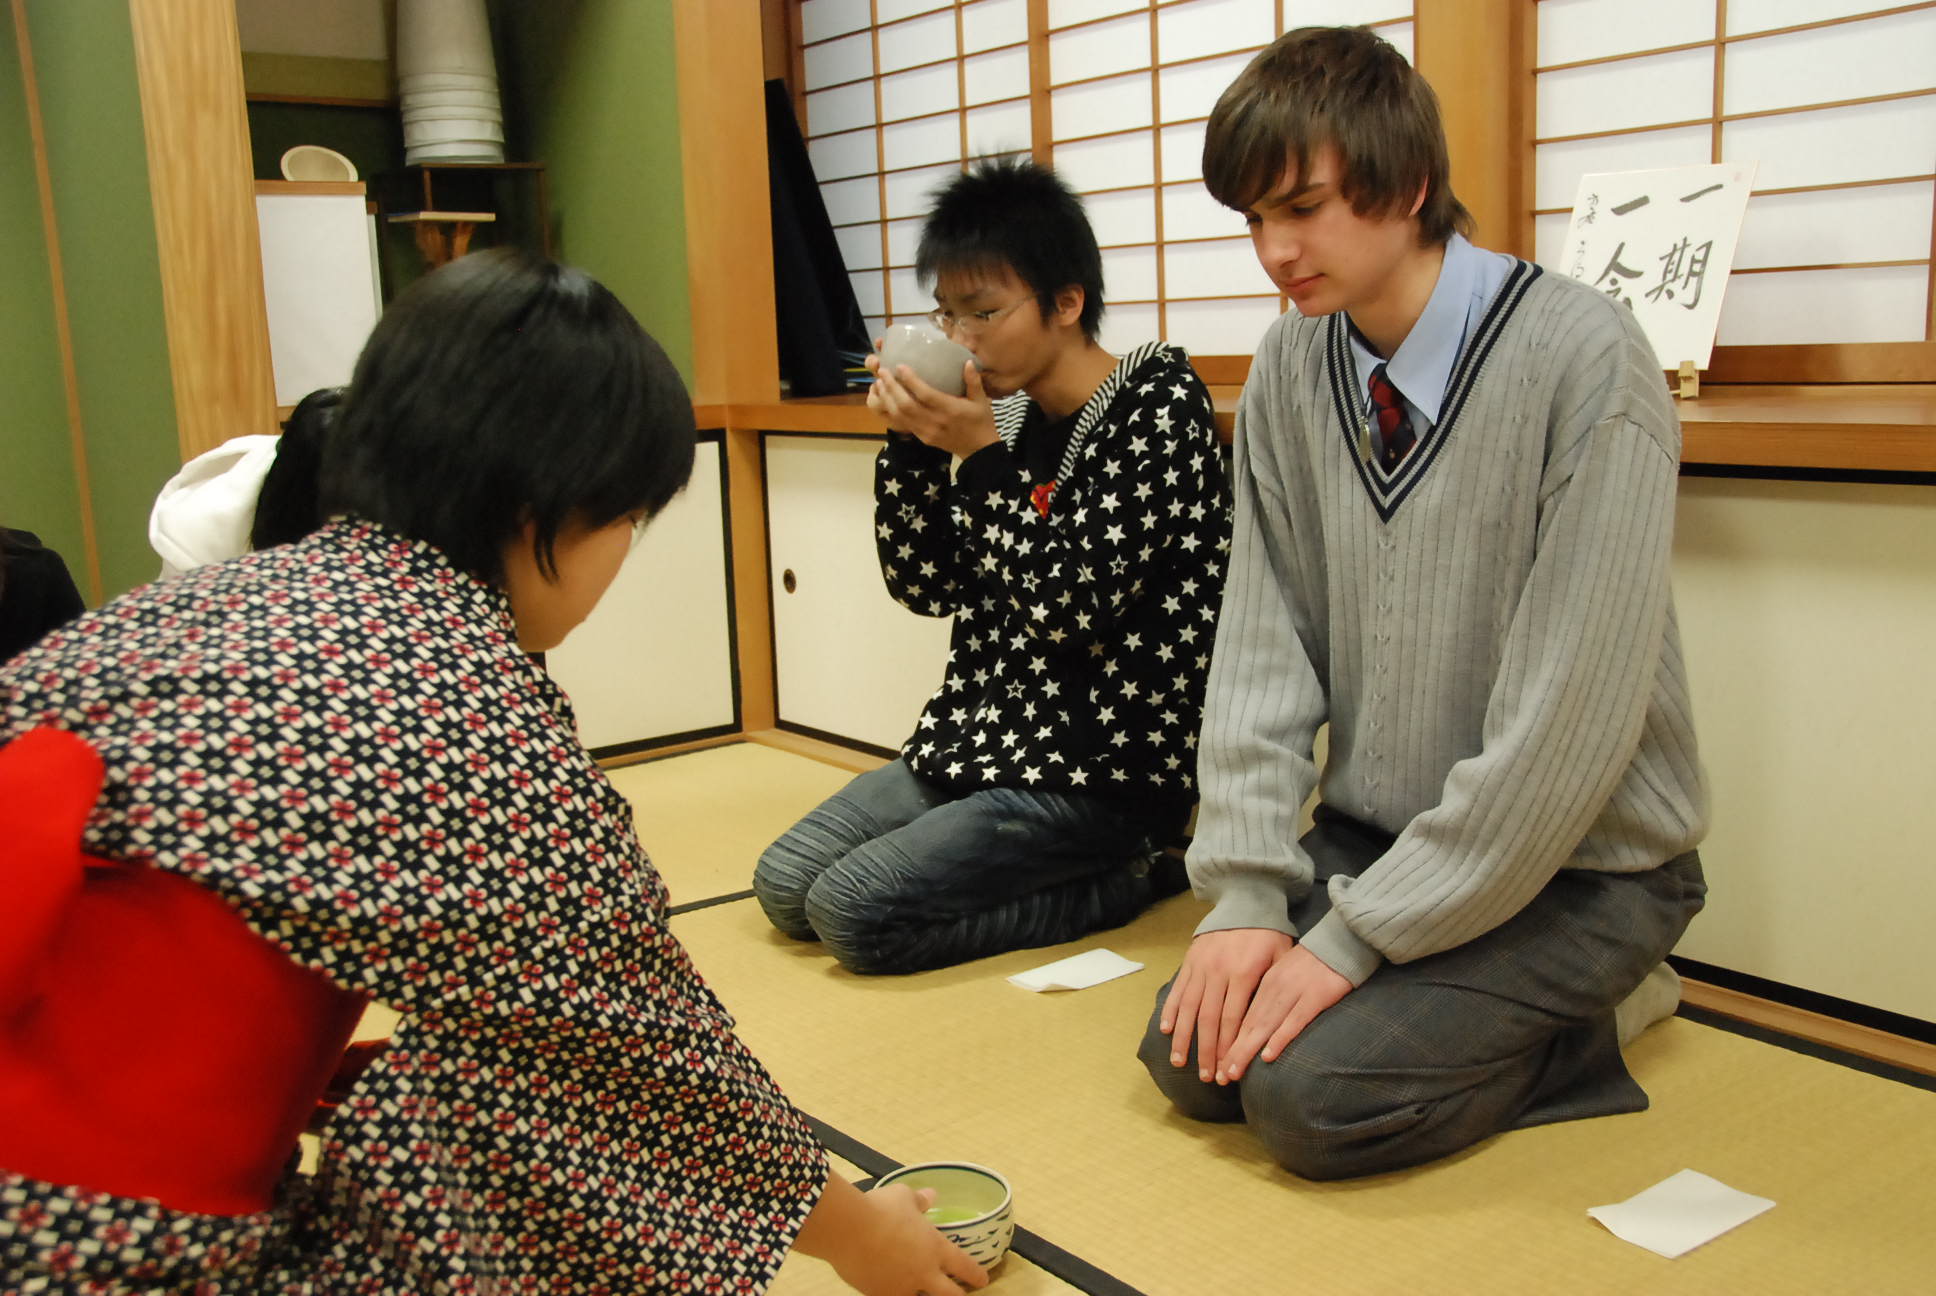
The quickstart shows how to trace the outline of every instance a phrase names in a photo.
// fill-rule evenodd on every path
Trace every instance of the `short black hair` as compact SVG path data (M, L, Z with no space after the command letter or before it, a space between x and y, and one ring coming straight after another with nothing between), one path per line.
M610 291L582 272L510 247L461 257L419 280L384 312L361 354L324 449L321 499L324 513L360 516L437 547L460 569L501 586L503 548L527 522L535 524L534 552L542 573L555 577L554 541L571 519L596 529L633 513L656 514L688 481L694 456L695 422L689 398L669 358Z
M341 404L343 388L335 387L316 390L303 398L283 424L275 454L260 486L249 538L250 549L258 550L298 540L316 529L324 521L318 498L324 440Z
M977 159L939 189L934 206L924 222L916 256L916 271L922 285L931 286L940 274L974 274L1009 269L1033 291L1044 318L1054 311L1056 292L1077 285L1085 292L1080 324L1086 337L1095 340L1104 310L1102 265L1098 245L1079 196L1058 176L1024 156Z
M1294 189L1306 182L1315 153L1328 145L1338 150L1341 192L1358 216L1405 216L1422 188L1426 194L1417 214L1421 244L1442 245L1456 232L1471 236L1474 220L1452 191L1447 143L1436 96L1429 84L1394 46L1370 28L1358 27L1292 29L1256 55L1218 100L1206 125L1201 167L1205 186L1218 202L1241 213L1262 199L1288 174Z

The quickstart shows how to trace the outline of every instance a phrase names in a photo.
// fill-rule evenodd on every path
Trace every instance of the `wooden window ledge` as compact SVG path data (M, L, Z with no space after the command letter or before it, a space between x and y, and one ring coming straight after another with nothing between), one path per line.
M1679 403L1684 435L1683 463L1690 465L1920 473L1936 472L1936 384L1845 384L1837 385L1704 385L1699 398ZM866 407L862 393L835 396L704 406L697 409L700 426L785 432L880 434L883 425ZM1220 431L1228 440L1241 387L1233 385L1211 385Z

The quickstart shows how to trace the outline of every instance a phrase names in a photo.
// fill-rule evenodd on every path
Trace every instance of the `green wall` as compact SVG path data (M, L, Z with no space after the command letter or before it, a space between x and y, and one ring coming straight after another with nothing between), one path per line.
M130 16L126 5L30 0L27 11L60 245L104 591L109 597L154 577L160 564L146 541L146 518L156 492L179 465L179 450ZM46 285L47 267L41 222L9 223L0 235L7 265L38 263L18 282ZM75 536L77 567L79 523L69 464L65 493L52 466L40 469L50 499L40 504L61 515L44 528L53 537ZM0 128L18 140L9 123L19 119L19 60L9 32L11 100ZM50 304L41 312L47 331L38 353L54 356ZM30 149L23 164L9 147L8 188L16 166L32 167ZM10 204L39 196L31 185L5 199ZM64 412L58 426L62 443L68 437ZM49 372L59 381L57 358Z
M687 272L673 18L671 0L550 0L543 4L496 0L492 9L511 160L538 160L547 163L555 255L592 273L615 293L665 349L690 386L692 375L692 337Z
M11 20L0 21L0 282L7 286L0 294L0 405L5 447L0 454L0 524L34 531L62 554L85 594L87 583L77 480L71 449L53 310L53 302L22 71L14 26Z

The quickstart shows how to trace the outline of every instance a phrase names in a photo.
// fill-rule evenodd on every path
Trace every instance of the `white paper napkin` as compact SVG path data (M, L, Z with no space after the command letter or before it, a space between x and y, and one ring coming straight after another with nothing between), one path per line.
M1774 1207L1775 1201L1737 1191L1704 1174L1686 1169L1618 1204L1588 1208L1587 1212L1621 1239L1674 1259Z
M1141 970L1144 965L1127 959L1106 949L1098 948L1010 976L1006 980L1029 991L1072 990L1087 988Z

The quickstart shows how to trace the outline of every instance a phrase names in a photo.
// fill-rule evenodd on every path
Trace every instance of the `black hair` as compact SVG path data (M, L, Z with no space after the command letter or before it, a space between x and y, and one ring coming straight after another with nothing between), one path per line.
M359 359L324 449L321 498L324 513L361 516L438 547L460 569L501 586L503 548L527 523L534 524L534 554L543 575L556 576L554 543L567 521L600 528L631 514L655 515L688 481L694 456L695 426L691 402L671 361L612 293L583 272L506 247L462 257L422 278L385 310Z
M1102 265L1098 245L1079 196L1058 176L1024 156L978 159L937 191L935 205L924 222L916 256L916 271L922 285L930 287L939 275L989 273L1006 267L1033 291L1043 317L1053 314L1056 294L1066 286L1080 286L1085 296L1079 323L1087 338L1095 340L1104 310Z
M1417 213L1421 245L1443 245L1455 231L1471 236L1474 220L1452 191L1447 145L1436 95L1427 82L1396 48L1369 27L1293 29L1260 52L1218 99L1206 126L1201 168L1207 190L1222 204L1241 213L1260 201L1286 176L1294 189L1308 178L1315 153L1329 144L1339 154L1340 191L1359 216L1395 217L1407 214L1423 188L1425 197Z
M318 496L324 440L342 401L343 388L323 388L304 397L283 425L274 456L260 487L249 538L250 548L257 550L298 540L316 529L323 520Z

